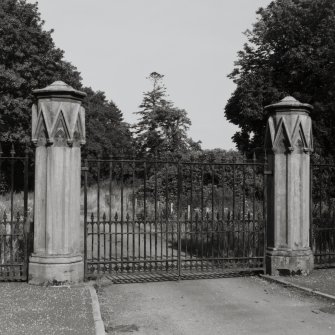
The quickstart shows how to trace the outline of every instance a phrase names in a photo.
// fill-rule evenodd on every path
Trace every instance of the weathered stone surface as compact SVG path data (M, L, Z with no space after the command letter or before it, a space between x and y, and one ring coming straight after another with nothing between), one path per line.
M83 260L81 255L67 257L62 255L57 257L56 255L46 256L41 256L41 254L33 254L30 260L29 267L29 283L32 284L39 285L57 283L74 283L83 281L84 271L84 267Z
M81 152L80 145L85 142L84 110L81 106L81 100L85 94L77 91L62 82L56 82L44 89L34 91L37 101L37 106L33 107L32 139L36 145L35 178L34 239L34 252L30 258L29 271L29 283L39 283L59 281L77 282L83 280L83 260L80 251L80 193L81 159Z
M84 109L81 105L81 100L85 95L85 93L77 91L71 87L62 82L58 81L43 89L35 90L34 93L38 100L37 105L33 105L32 110L32 141L38 146L43 146L47 144L53 144L56 146L79 146L85 143L85 113Z
M266 132L265 145L270 170L274 173L267 178L268 211L267 216L267 252L266 257L267 273L271 274L288 273L309 273L313 267L313 256L309 246L310 206L310 153L313 149L312 124L309 115L310 105L301 103L291 97L287 97L277 104L265 107L270 111Z
M273 275L308 275L313 270L314 264L314 257L312 252L310 249L302 250L280 250L267 250L266 257L266 265L267 273Z

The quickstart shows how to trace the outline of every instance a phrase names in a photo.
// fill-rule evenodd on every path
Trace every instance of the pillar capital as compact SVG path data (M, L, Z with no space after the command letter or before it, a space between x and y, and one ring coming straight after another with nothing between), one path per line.
M287 96L277 103L266 106L265 105L265 110L269 111L270 112L287 111L291 112L298 111L303 111L308 113L313 109L312 105L306 103L302 103L291 96Z
M37 89L32 92L38 102L32 106L32 141L38 146L52 145L57 146L79 146L85 143L85 113L84 109L81 105L86 93L76 90L70 86L61 81L57 81L42 89Z
M311 105L302 103L290 96L288 96L277 103L265 107L265 110L269 112L265 138L265 147L267 152L280 153L302 153L309 154L313 149L312 125L309 113L313 108Z

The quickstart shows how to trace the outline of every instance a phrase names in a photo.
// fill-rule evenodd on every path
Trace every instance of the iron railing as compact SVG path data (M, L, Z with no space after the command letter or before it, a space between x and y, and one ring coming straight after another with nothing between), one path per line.
M265 163L257 162L255 158L251 161L246 160L229 162L179 161L128 159L86 160L83 165L84 179L85 271L86 279L102 275L118 276L123 275L142 275L147 273L174 276L180 278L186 275L209 273L236 273L242 271L264 271L265 225L266 202L264 197Z
M335 164L315 164L311 166L311 226L310 241L314 256L314 262L316 267L333 266L335 265Z
M3 154L1 142L0 145L0 216L0 281L19 280L27 280L28 244L28 224L27 220L28 216L28 174L29 162L28 149L25 150L25 155L21 157L16 155L13 143L10 146L9 156Z

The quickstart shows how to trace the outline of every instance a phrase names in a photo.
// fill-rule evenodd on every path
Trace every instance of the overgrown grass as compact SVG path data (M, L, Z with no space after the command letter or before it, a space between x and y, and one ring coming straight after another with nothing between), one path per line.
M18 214L22 217L24 214L24 192L22 191L20 192L14 192L13 195L13 201L12 203L11 193L9 192L4 194L0 194L0 221L2 221L4 217L4 216L6 212L7 219L10 218L10 214L13 209L14 218L18 216ZM29 192L28 195L28 214L32 219L33 211L33 206L34 196L33 192Z
M99 191L97 185L91 185L87 190L87 210L88 220L93 215L96 220L99 211L100 220L105 216L108 221L110 214L113 221L116 215L120 220L121 212L123 208L123 217L126 218L129 214L129 218L142 219L144 212L144 199L143 190L140 186L134 187L126 185L121 186L119 182L113 181L110 194L110 188L109 181L100 182ZM181 194L180 199L180 211L181 217L189 219L191 210L193 210L193 216L197 215L201 216L212 215L213 209L215 217L224 215L229 217L234 207L236 217L253 217L254 214L259 216L262 212L263 204L261 200L255 200L255 206L253 206L253 200L235 196L235 204L233 204L233 193L228 189L223 196L221 189L216 188L213 199L210 193L201 200L200 194L193 194L193 201L192 205L190 194ZM155 203L155 195L152 193L146 195L146 216L148 220L154 220L155 216L155 211L158 218L167 216L170 219L176 219L177 207L176 196L168 195L167 203L165 197L158 195ZM82 219L84 214L84 191L82 187L81 194L81 213ZM214 205L212 207L212 201L214 201Z

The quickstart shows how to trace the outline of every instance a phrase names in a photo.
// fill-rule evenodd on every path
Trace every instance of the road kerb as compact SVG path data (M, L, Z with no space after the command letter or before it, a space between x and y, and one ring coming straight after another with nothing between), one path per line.
M107 334L105 332L104 324L101 317L100 307L97 295L95 288L91 285L87 285L89 289L91 297L92 303L93 316L95 327L95 334L98 335L103 335Z
M298 285L284 280L276 277L265 275L260 275L260 277L268 281L272 282L297 289L308 293L317 295L322 297L333 301L334 303L335 301L335 296L333 295L328 294L315 290Z

